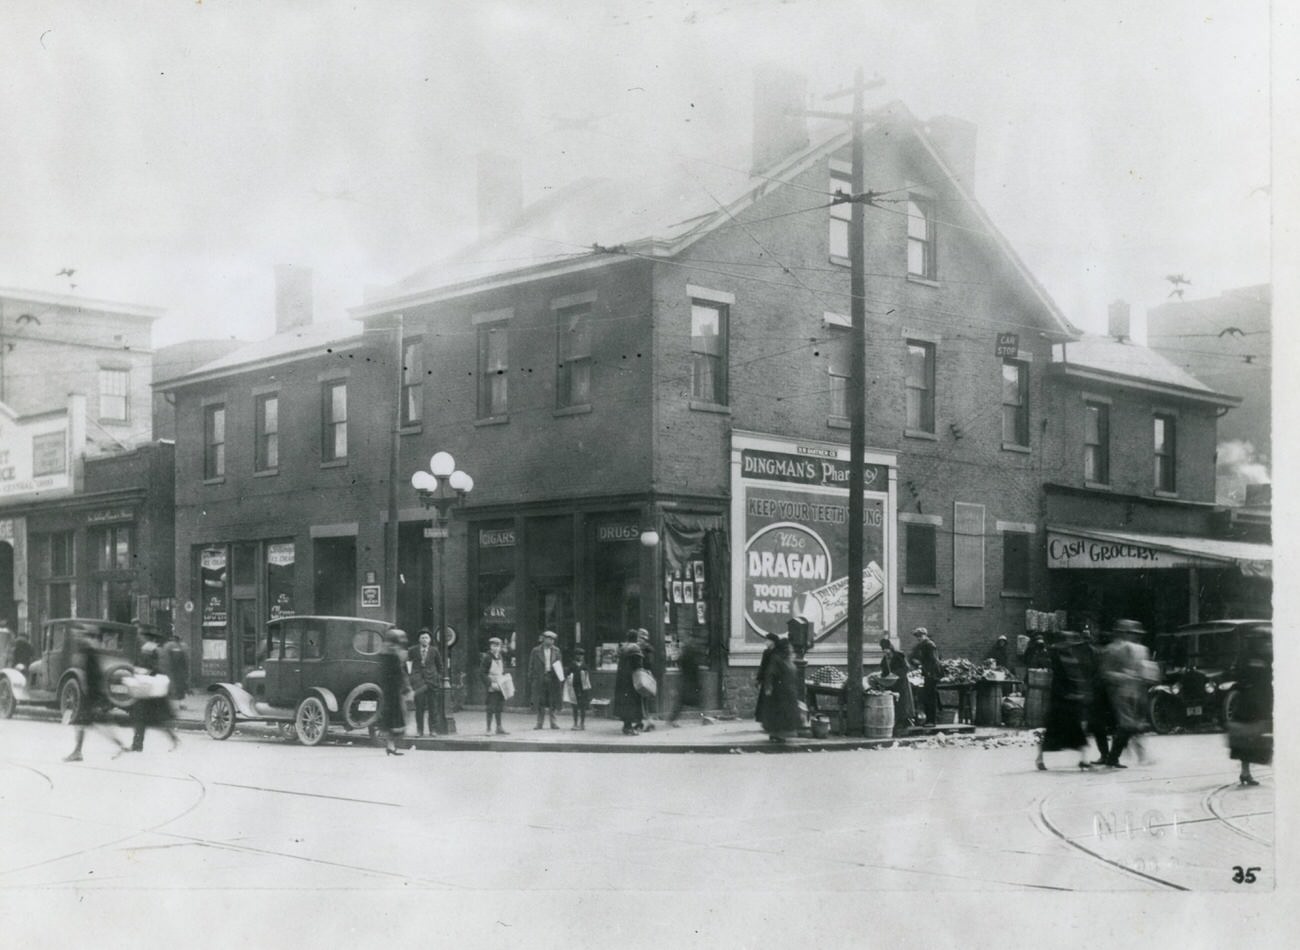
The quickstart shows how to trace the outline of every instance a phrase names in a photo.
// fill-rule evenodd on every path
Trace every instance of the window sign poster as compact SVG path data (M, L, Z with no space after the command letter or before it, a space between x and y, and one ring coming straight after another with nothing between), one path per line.
M704 625L707 621L707 606L702 600L696 603L696 617L698 625Z
M701 559L694 561L694 576L696 581L701 582L705 581L704 570L704 563Z
M683 583L679 580L674 580L672 586L672 597L673 603L680 604L683 602Z
M789 619L802 616L810 622L820 661L829 663L847 652L849 583L848 571L848 446L793 441L737 434L732 443L732 589L733 617L731 635L733 654L757 657L768 633L785 633ZM896 626L892 591L896 557L893 531L895 458L882 453L868 453L864 474L863 568L863 643L871 644Z
M704 586L703 581L697 580L694 585L696 602L700 602L704 600Z
M683 600L681 601L685 604L692 604L695 602L694 591L694 584L690 581L685 581L682 586Z
M684 566L685 579L690 580L694 580L693 567L693 562L687 561Z
M206 628L225 628L227 624L227 553L224 547L203 549L200 556L200 574L202 613L201 627Z
M293 606L294 571L295 561L295 548L292 542L285 543L272 543L267 546L267 589L269 605L270 619L291 616L295 613Z

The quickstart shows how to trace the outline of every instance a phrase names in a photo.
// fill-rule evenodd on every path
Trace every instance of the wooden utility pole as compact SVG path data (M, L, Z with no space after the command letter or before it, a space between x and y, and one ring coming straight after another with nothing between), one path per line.
M831 93L827 98L836 98L849 94L853 96L853 107L850 115L812 112L807 114L848 120L851 124L851 175L852 207L848 245L850 262L851 326L851 353L848 404L850 423L850 466L849 489L847 680L844 688L847 708L847 733L856 735L864 732L863 659L864 567L865 368L866 314L865 308L864 235L865 174L864 152L865 117L863 95L866 90L883 84L883 80L864 81L862 70L857 68L852 88Z
M404 360L404 314L398 313L392 331L395 341L395 399L389 447L389 471L387 501L387 531L385 535L385 566L384 589L389 600L385 612L386 619L394 624L398 622L397 607L399 580L398 560L399 552L400 515L398 501L399 460L401 443L400 432L403 418Z

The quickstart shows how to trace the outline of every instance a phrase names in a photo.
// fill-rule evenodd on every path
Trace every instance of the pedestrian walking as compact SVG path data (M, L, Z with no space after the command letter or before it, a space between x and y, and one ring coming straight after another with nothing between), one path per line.
M1086 756L1087 737L1083 726L1090 688L1079 660L1080 639L1075 634L1067 634L1064 640L1049 650L1048 659L1052 676L1047 702L1044 731L1039 743L1035 765L1038 770L1046 770L1043 753L1071 749L1079 754L1078 768L1084 769L1090 768Z
M1103 649L1105 644L1096 642L1092 638L1090 628L1085 626L1084 641L1079 652L1083 678L1088 687L1085 714L1087 733L1091 735L1097 747L1099 757L1089 764L1096 765L1108 765L1110 756L1110 738L1115 728L1115 719L1110 700L1108 686L1103 671Z
M399 756L404 754L396 748L398 739L405 735L406 727L405 705L412 699L412 691L406 671L406 660L404 646L406 638L404 631L397 628L391 628L384 633L384 648L379 655L378 684L382 693L382 710L379 726L384 732L386 754Z
M573 730L584 731L587 708L590 702L591 688L590 677L586 667L585 655L581 648L576 648L566 668L565 699L572 704Z
M942 676L942 670L937 645L930 637L927 628L922 626L913 630L915 645L909 656L909 661L920 669L923 679L921 698L927 725L933 726L938 723L939 700L938 683Z
M493 637L488 640L489 652L481 659L480 672L484 679L486 694L487 733L492 735L494 718L496 723L496 735L508 735L502 725L502 715L508 692L513 696L513 682L510 674L506 672L503 650L503 641L499 638Z
M776 643L775 634L765 634L767 642L759 662L755 679L757 694L755 705L754 719L761 723L762 719L763 695L763 687L765 676L770 664L771 658Z
M101 718L108 703L108 697L102 669L101 651L98 645L84 636L74 646L70 644L66 647L71 653L68 666L77 666L83 673L84 692L72 722L75 728L75 747L64 759L65 763L82 761L82 749L87 728L100 731L116 745L119 753L127 748Z
M561 691L564 679L560 651L556 645L557 635L554 631L544 630L540 638L539 643L530 653L527 671L531 698L536 709L536 719L535 730L544 729L544 719L549 716L550 728L559 730L555 712L561 706Z
M1145 749L1140 737L1145 725L1146 694L1148 683L1149 652L1139 639L1144 633L1143 625L1133 620L1117 620L1112 630L1112 638L1102 654L1102 666L1115 722L1115 730L1106 764L1116 768L1127 768L1119 760L1127 745L1132 744L1140 765L1147 760Z
M134 727L133 739L129 752L143 752L146 731L150 728L157 728L164 732L170 740L170 750L174 751L179 745L179 739L173 728L173 714L169 699L170 683L168 690L159 696L138 696L132 705L131 716ZM149 678L160 675L161 652L155 640L147 639L142 646L139 667ZM116 755L121 755L127 749L121 749Z
M437 707L442 680L441 656L432 647L431 632L425 627L419 631L416 649L408 651L409 677L413 693L416 731L419 736L434 732L433 719L440 713Z
M648 630L639 627L636 631L638 644L642 657L642 668L653 680L656 667L655 662L655 648ZM657 710L657 692L648 693L641 692L643 716L643 730L647 732L652 731L656 728L654 722L650 721L650 716Z
M682 645L678 658L678 687L667 720L671 726L678 726L677 720L684 706L701 708L703 703L702 695L703 691L700 668L704 658L700 647L693 636L688 635Z
M886 637L878 641L883 653L880 665L880 673L887 688L897 695L894 735L904 735L910 727L914 725L916 716L914 701L909 675L911 667L906 655L895 649L890 639Z
M1240 761L1239 783L1243 786L1255 786L1259 784L1251 772L1251 764L1267 765L1271 763L1273 752L1273 688L1272 677L1273 657L1271 635L1256 635L1245 638L1240 657L1232 673L1236 688L1229 708L1228 739L1230 758Z
M787 634L777 634L763 681L762 728L768 733L770 742L782 743L795 734L802 725L797 674L793 661L793 651Z
M642 697L635 687L635 673L643 668L644 658L638 640L637 631L630 631L620 651L615 679L614 700L614 715L623 721L623 735L632 735L642 733L644 726L644 710Z

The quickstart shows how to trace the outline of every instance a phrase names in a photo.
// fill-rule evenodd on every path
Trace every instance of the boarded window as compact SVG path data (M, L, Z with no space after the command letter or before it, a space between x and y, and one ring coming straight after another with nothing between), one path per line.
M953 568L953 606L984 607L985 566L984 533L985 509L983 505L954 502Z
M1007 593L1027 594L1030 590L1030 533L1008 531L1003 533L1003 591Z
M933 588L937 586L936 527L930 524L906 523L905 528L905 586L914 587Z

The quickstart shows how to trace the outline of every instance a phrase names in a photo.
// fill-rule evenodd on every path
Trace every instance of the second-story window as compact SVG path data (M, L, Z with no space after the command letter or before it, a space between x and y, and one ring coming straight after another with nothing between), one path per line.
M1028 367L1026 363L1009 359L1002 362L1002 440L1005 445L1029 446L1029 408Z
M1087 402L1085 406L1084 473L1085 481L1100 484L1109 484L1109 406L1103 403Z
M937 262L935 232L934 207L932 199L918 194L910 194L907 203L908 227L907 266L909 275L931 280L937 279Z
M99 418L104 421L123 422L128 421L129 370L123 369L101 368L99 372Z
M322 461L333 461L345 459L348 453L348 435L347 431L348 411L347 384L345 380L332 380L324 383L322 387Z
M212 404L204 407L204 479L222 478L225 474L226 410L224 404Z
M508 413L509 340L508 324L504 321L478 326L478 417L483 418L503 416Z
M692 398L717 405L727 405L727 365L728 305L721 303L693 298L691 306Z
M1176 420L1174 416L1165 414L1156 414L1153 421L1155 476L1155 490L1172 493L1177 490L1176 469Z
M404 342L402 362L401 407L400 425L405 426L417 425L422 421L423 399L423 381L424 375L422 341L418 340Z
M906 391L906 428L915 432L934 433L935 429L934 399L935 393L935 347L933 343L911 340L907 340L907 355L905 385Z
M278 394L273 393L259 396L255 399L255 471L270 471L278 468Z
M845 202L831 205L829 212L829 255L833 258L849 258L849 233L853 204ZM846 195L851 194L851 184L850 179L832 174L829 189L832 196L838 191Z
M118 525L99 528L91 533L91 543L95 558L95 569L100 571L125 570L132 568L131 546L132 530L130 525Z
M588 303L564 308L557 310L558 355L557 378L557 408L584 406L590 404L591 360L591 307Z

